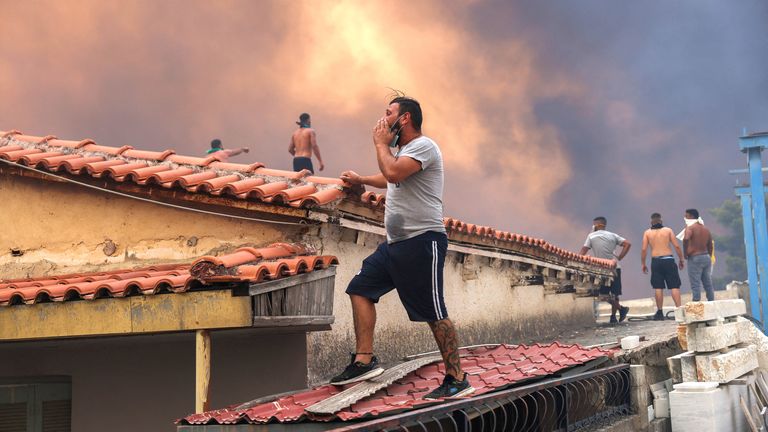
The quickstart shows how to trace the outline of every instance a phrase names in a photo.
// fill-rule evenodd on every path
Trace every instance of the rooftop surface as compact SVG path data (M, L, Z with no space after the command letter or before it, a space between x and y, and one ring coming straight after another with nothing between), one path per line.
M236 424L247 423L258 424L271 422L292 423L307 421L345 421L390 414L436 404L441 402L421 399L425 394L440 385L445 372L442 362L438 361L421 367L371 395L332 414L312 414L305 409L355 385L340 386L326 385L284 396L237 405L200 414L193 414L179 420L179 424L201 425L206 424ZM615 351L598 348L586 348L576 345L565 345L556 342L548 344L516 345L502 345L461 349L463 369L467 372L469 381L476 390L473 396L479 395L550 375L573 366L579 365L598 358L613 355Z

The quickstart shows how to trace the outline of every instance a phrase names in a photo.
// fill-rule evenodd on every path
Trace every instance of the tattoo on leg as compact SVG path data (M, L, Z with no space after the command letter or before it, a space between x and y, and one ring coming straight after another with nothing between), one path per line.
M458 379L462 379L462 372L460 362L460 358L458 350L458 341L454 326L450 318L442 320L428 323L432 331L437 344L443 358L446 369L446 373L451 375Z

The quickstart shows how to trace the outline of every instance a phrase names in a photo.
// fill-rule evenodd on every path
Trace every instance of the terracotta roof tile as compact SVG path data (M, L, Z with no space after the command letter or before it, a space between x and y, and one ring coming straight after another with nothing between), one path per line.
M285 423L340 420L346 421L409 410L439 402L422 400L425 394L440 384L445 372L441 362L424 366L371 395L332 415L316 415L305 412L305 408L332 396L355 384L340 387L327 385L281 397L255 405L247 404L191 415L177 421L178 424L228 424L281 422ZM540 378L603 356L612 356L614 351L597 348L588 349L577 345L565 345L555 342L548 345L503 345L462 350L462 365L476 391L473 395L480 395L533 378Z
M69 274L28 279L0 280L0 306L27 304L51 301L65 301L79 299L91 300L100 298L183 292L208 284L225 281L230 282L255 282L280 278L327 268L339 263L335 256L316 256L311 250L301 245L282 243L278 243L262 248L244 247L226 255L202 257L191 263L173 264L160 264L141 268L77 274ZM250 271L253 266L264 268L263 272Z
M0 134L0 158L34 168L56 172L62 171L74 175L85 175L98 178L105 177L118 182L129 182L144 186L157 185L168 188L182 189L192 193L205 193L215 195L226 195L241 199L254 200L300 208L335 205L346 196L341 179L312 176L308 170L296 172L267 168L262 163L242 164L221 161L215 154L205 157L177 155L175 150L151 151L136 149L131 146L115 147L97 144L91 140L76 141L59 139L54 136L35 136L22 134L17 131L7 131Z
M500 246L503 249L511 249L513 244L519 244L534 247L555 258L573 262L583 263L607 269L611 269L615 268L615 261L603 259L585 255L581 255L566 250L551 244L544 240L520 234L497 230L492 228L468 223L452 218L444 218L444 225L449 235L464 235L481 240L486 239L492 239L502 243Z
M0 158L24 165L50 171L101 178L105 177L118 182L130 182L142 186L159 185L164 188L181 189L189 192L231 197L299 208L332 207L347 196L361 192L345 189L340 179L314 176L307 170L296 172L267 168L262 163L242 164L219 161L215 154L205 157L177 155L174 150L154 151L138 150L131 146L113 147L98 144L89 139L78 141L60 139L51 135L41 136L24 135L17 131L7 131L0 134ZM567 251L540 239L446 218L444 222L449 234L465 235L481 241L496 241L496 247L516 253L515 245L534 247L547 257L566 263L573 262L611 270L614 266L612 262ZM359 198L364 205L380 210L385 206L386 198L382 193L362 192Z

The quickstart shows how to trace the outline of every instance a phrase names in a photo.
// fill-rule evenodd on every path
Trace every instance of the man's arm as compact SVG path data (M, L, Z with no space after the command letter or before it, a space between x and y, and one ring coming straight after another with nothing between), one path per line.
M323 171L324 169L324 164L321 156L319 147L316 140L316 134L314 130L310 130L310 141L312 149L319 162L319 171Z
M707 241L707 246L708 254L711 258L714 254L714 242L710 232L708 243Z
M583 246L580 251L580 255L586 255L590 249L589 247L585 246Z
M631 247L631 243L629 241L625 240L619 245L622 246L622 250L618 257L617 258L619 261L623 259L627 254Z
M676 252L679 261L678 266L680 270L684 269L685 261L684 256L676 237L672 231L673 230L669 230L669 234L670 240Z
M368 185L373 187L382 188L382 189L387 188L387 181L382 174L378 174L367 176L361 176L353 171L346 171L341 174L340 178L345 182L351 185Z
M646 265L646 261L648 245L648 232L646 231L643 236L641 251L641 261L642 269L643 273L647 273L648 269Z
M688 252L689 248L688 247L690 239L691 233L690 227L686 227L684 234L683 245L683 250L684 256L687 260L688 256Z
M295 156L296 149L295 144L293 138L291 138L291 141L288 148L288 152L293 156Z
M380 170L387 182L392 183L398 183L404 180L421 169L421 163L410 157L404 157L396 158L392 155L389 145L395 134L390 130L388 123L384 120L378 122L373 132L373 138L376 149L378 165Z
M227 149L223 150L227 155L229 157L238 155L244 152L247 153L249 152L249 149L245 147L238 149Z

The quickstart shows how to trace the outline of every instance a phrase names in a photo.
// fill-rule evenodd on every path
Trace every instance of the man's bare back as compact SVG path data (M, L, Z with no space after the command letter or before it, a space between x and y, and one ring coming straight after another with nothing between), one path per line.
M294 158L293 165L294 171L301 171L306 169L314 173L311 158L313 153L318 158L320 172L324 169L324 165L317 142L315 131L311 126L311 120L309 114L303 113L297 123L300 127L293 132L291 138L288 151Z
M312 154L312 145L311 141L315 134L314 128L297 128L293 133L291 139L291 148L293 149L292 153L294 157L306 157L311 158Z
M679 248L679 245L671 229L667 227L665 227L658 229L649 229L644 232L644 244L650 246L651 250L651 256L654 257L667 256L672 255L672 249L670 246L670 242L675 248Z

